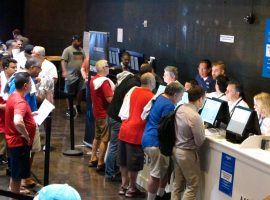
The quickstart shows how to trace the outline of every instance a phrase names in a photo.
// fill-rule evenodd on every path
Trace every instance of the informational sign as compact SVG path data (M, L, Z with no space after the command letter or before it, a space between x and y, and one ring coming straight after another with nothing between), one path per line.
M265 34L264 47L264 56L263 63L262 76L268 78L270 78L270 19L267 19L266 22Z
M90 60L97 61L101 59L105 59L108 60L108 50L109 34L108 32L104 32L90 31L89 49L90 53Z
M230 43L234 43L234 36L228 35L220 35L220 42Z
M222 153L220 173L219 184L219 190L224 193L231 197L232 196L233 188L234 175L235 167L235 158L225 153Z

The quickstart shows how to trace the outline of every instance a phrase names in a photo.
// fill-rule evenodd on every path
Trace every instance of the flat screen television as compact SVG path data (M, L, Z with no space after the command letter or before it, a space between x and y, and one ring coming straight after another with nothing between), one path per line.
M131 71L134 72L139 72L141 64L144 62L144 54L138 52L132 51L127 50L127 51L130 55L130 63Z
M261 134L257 113L253 110L239 106L236 106L230 120L226 130L226 139L232 142L236 143L240 143L245 140L245 139L251 135L255 135L253 134L259 135Z
M217 98L211 98L213 99L207 98L203 107L200 114L203 120L207 125L209 128L212 127L219 128L221 124L227 125L229 121L230 116L229 115L229 110L228 103L225 101L221 100Z

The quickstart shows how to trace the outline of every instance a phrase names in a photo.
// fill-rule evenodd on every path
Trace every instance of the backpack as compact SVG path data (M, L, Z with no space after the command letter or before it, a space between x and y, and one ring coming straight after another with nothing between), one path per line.
M165 116L160 119L158 126L158 137L160 145L159 147L162 154L166 156L170 156L172 155L173 147L174 147L176 138L175 133L175 116L177 111L180 106L178 106L174 111Z

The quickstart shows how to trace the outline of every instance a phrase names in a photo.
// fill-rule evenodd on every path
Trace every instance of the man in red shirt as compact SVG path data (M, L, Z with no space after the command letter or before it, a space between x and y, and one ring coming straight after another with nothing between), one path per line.
M143 169L144 157L144 153L141 144L142 137L144 130L146 122L145 120L142 120L141 115L145 106L151 99L154 95L152 92L156 85L155 76L151 73L146 73L141 76L141 87L133 87L127 94L125 98L119 114L123 121L120 128L119 137L119 150L118 161L120 168L122 179L122 184L118 194L123 195L127 197L139 197L145 194L141 192L136 188L136 182L137 176L139 171Z
M109 139L108 127L107 122L107 108L112 99L113 95L114 85L112 81L106 77L109 73L109 69L108 64L106 60L98 60L96 64L97 75L91 78L90 85L90 91L93 107L93 112L95 123L95 137L93 143L92 151L92 155L89 163L89 167L97 167L97 171L102 172L106 169L105 168L104 159ZM97 157L97 149L99 149L99 154Z
M2 63L3 69L3 70L0 74L0 165L5 162L7 162L5 157L6 151L6 142L4 133L5 125L5 110L6 102L8 95L5 91L5 87L11 76L16 72L17 68L17 61L13 59L9 58L5 58Z
M33 142L36 129L36 125L30 108L24 97L30 91L31 87L31 83L30 76L27 72L20 72L15 74L15 83L16 91L10 95L6 103L5 116L5 136L10 152L11 175L10 184L10 188L12 192L16 193L20 192L21 179L30 177L30 152L31 146Z

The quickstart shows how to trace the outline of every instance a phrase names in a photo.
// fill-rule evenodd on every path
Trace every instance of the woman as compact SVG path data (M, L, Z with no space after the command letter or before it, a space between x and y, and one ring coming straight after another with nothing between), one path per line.
M270 94L268 93L263 92L254 96L254 108L257 113L259 120L259 121L261 132L264 135L270 135Z
M210 98L214 97L222 100L227 101L227 98L225 94L229 79L227 77L223 75L219 75L216 79L215 89L216 91L211 93L207 93L206 95L209 99Z

